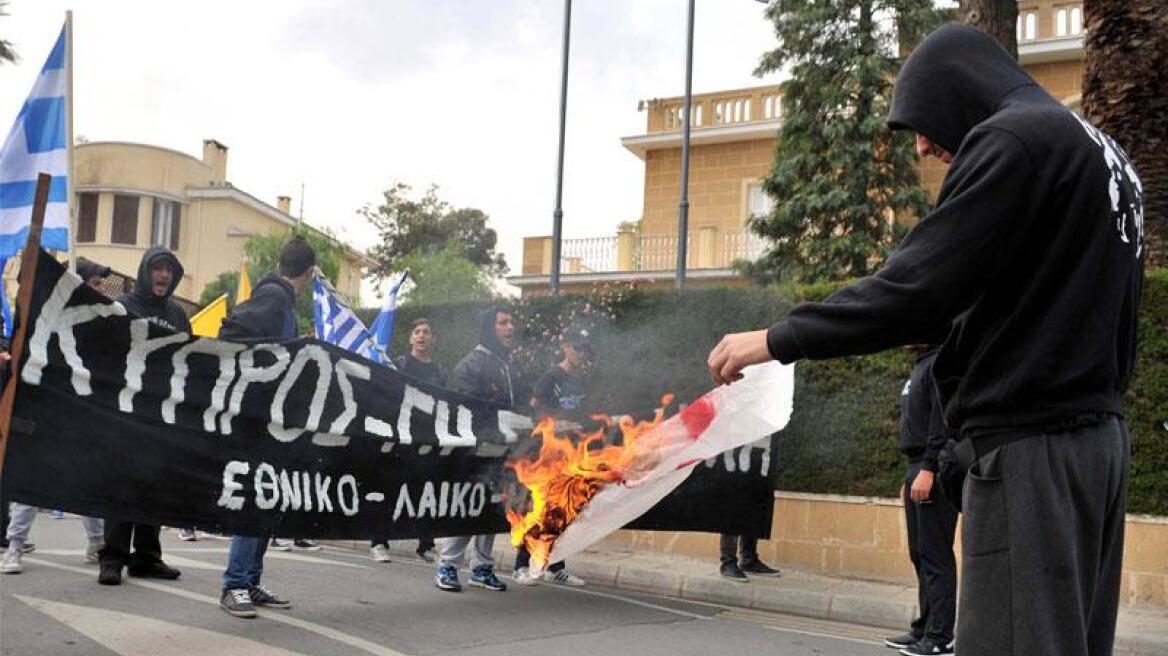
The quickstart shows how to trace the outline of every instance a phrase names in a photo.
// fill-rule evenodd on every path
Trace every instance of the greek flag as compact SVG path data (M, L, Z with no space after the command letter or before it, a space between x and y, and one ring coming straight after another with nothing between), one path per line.
M392 366L389 357L376 343L367 328L340 297L331 284L318 273L313 281L315 330L317 339L340 347L378 363Z
M69 228L67 183L67 149L70 136L67 132L67 107L66 34L63 28L54 46L0 151L0 258L13 257L24 245L27 238L38 173L46 173L52 176L41 246L48 249L69 250L68 232Z
M398 278L392 285L386 301L371 327L372 336L375 342L383 353L388 354L392 352L390 347L392 338L395 314L398 296L402 286L408 278L409 270L402 272Z

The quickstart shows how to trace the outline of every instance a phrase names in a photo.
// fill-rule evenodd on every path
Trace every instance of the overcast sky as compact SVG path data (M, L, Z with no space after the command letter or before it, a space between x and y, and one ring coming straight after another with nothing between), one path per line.
M292 195L294 212L300 205L300 183L305 183L305 217L310 223L330 227L353 246L370 247L375 236L355 211L397 180L418 190L436 182L444 199L488 212L513 271L520 269L522 237L550 233L554 194L563 0L204 0L193 4L146 0L10 0L9 16L0 18L0 36L14 42L22 61L0 68L0 121L7 132L70 7L75 13L75 133L91 141L114 140L154 144L201 156L201 139L214 138L229 146L228 178L236 186L274 205L277 195ZM683 94L686 0L580 0L574 2L564 200L566 237L612 235L618 222L641 217L643 163L620 146L620 137L643 133L646 115L637 111L637 100ZM698 0L696 8L694 93L777 82L777 77L754 78L753 67L775 40L757 0Z

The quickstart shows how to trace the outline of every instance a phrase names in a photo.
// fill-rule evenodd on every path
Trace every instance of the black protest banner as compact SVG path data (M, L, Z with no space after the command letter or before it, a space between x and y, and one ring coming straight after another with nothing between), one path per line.
M240 534L277 534L316 538L397 538L505 532L504 485L510 473L504 466L509 448L526 432L527 418L451 391L430 386L311 338L244 345L177 333L126 313L125 308L93 291L42 252L29 310L30 326L2 481L7 499L84 514ZM745 502L743 480L760 478L759 473L728 471L704 467L639 522L651 529L741 532L770 524L770 488L765 505Z

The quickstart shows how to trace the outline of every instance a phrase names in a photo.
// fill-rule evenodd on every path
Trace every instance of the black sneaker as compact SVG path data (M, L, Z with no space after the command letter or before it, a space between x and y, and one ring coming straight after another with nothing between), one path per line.
M220 607L226 612L234 616L244 618L253 618L257 616L256 608L249 594L248 590L240 588L238 589L225 589L222 594L220 601Z
M736 562L726 562L721 565L719 573L722 578L735 582L740 582L745 583L749 580L745 574Z
M102 585L120 585L122 581L121 573L122 565L106 562L102 562L100 566L98 579L98 583Z
M760 560L756 559L751 561L743 563L740 568L742 572L748 574L766 576L772 576L776 577L781 576L781 571L777 569L770 567Z
M179 578L181 574L180 570L168 566L164 563L159 561L149 563L132 565L127 568L127 572L129 576L139 578L149 578L167 580L174 580Z
M910 632L899 636L885 638L884 642L885 646L896 649L901 649L916 645L924 636Z
M261 585L256 585L249 588L248 592L253 605L283 609L291 608L291 602L280 597Z
M297 539L293 541L293 547L296 549L310 551L319 551L323 549L323 547L305 539Z
M926 636L914 645L909 646L900 650L900 654L907 656L938 655L951 655L955 653L952 644L948 644L941 642L937 642Z

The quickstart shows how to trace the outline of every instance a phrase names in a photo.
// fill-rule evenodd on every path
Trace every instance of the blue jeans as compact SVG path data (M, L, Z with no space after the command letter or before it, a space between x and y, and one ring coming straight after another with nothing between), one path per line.
M228 556L228 566L222 577L223 589L246 589L259 584L263 570L263 559L267 549L269 541L269 537L255 537L233 536Z

